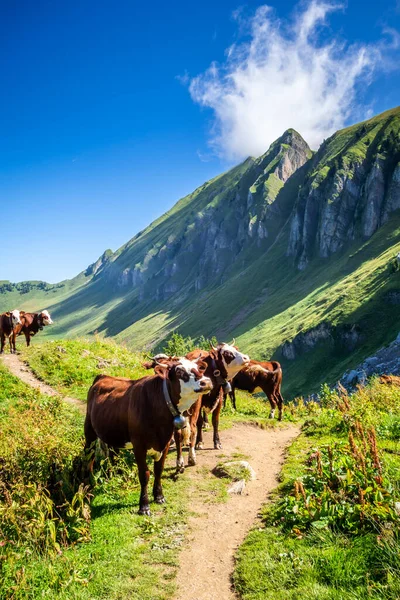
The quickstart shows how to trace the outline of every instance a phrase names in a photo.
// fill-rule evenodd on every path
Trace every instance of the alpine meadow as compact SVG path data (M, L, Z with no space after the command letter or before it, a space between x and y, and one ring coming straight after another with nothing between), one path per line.
M400 0L379 2L310 0L263 4L250 0L240 6L233 0L190 2L20 2L0 4L2 106L0 111L2 211L2 247L0 268L0 600L400 600L400 49Z
M200 186L115 252L107 249L97 261L73 279L54 284L38 281L0 282L0 311L16 306L28 312L42 306L50 310L55 324L43 332L50 339L97 335L120 342L137 351L160 351L174 332L194 338L215 336L219 340L235 338L239 347L258 360L278 359L284 368L283 391L290 398L317 393L322 383L333 385L347 371L395 339L400 329L399 296L400 277L398 255L400 251L400 107L334 133L315 153L297 131L289 128L258 158L250 157L237 166Z

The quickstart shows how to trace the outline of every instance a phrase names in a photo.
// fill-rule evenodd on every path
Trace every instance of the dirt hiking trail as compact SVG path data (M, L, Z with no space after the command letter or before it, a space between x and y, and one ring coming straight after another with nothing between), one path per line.
M265 430L253 425L239 422L230 429L221 431L222 450L213 450L211 430L204 433L205 449L197 452L198 465L189 469L193 480L204 477L204 468L211 472L217 463L227 461L236 453L243 454L256 473L256 479L247 483L243 495L232 494L226 503L207 503L206 493L197 491L195 485L192 490L190 506L195 515L189 519L189 533L180 554L180 567L177 578L178 588L177 600L233 600L238 598L232 589L231 577L234 569L234 554L257 519L260 508L266 502L271 491L276 487L287 447L300 432L296 426Z
M26 364L22 362L16 354L5 354L0 355L0 359L13 375L17 377L25 383L34 388L39 390L43 394L51 396L57 396L62 397L63 401L76 407L82 414L86 414L86 404L78 399L64 396L48 385L39 380L32 372Z
M197 465L185 470L192 483L191 489L190 506L193 516L189 517L189 528L180 557L180 566L177 578L178 591L174 600L235 600L237 597L232 588L231 578L234 568L234 557L237 549L257 520L260 508L268 499L269 494L277 486L277 480L284 458L285 450L290 443L300 432L298 428L292 425L282 428L264 430L254 425L246 423L237 423L230 429L221 431L223 450L213 450L211 430L204 432L204 449L197 452ZM248 482L242 495L231 494L227 502L210 502L210 492L201 489L200 481L210 475L215 466L220 462L243 459L248 461L256 473L256 479ZM30 369L15 355L0 355L0 360L7 366L11 373L42 393L51 396L60 396L66 402L74 406L84 414L86 410L86 404L78 399L63 396L51 387L37 379Z

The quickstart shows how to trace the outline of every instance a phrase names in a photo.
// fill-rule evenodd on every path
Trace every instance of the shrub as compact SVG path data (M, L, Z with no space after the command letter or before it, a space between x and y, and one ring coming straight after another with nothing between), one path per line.
M358 420L348 435L348 445L341 442L335 444L318 448L310 455L308 473L295 481L292 493L284 497L277 505L274 519L280 521L284 529L289 529L298 534L309 529L311 525L318 528L328 527L345 532L357 533L367 530L378 531L386 526L389 522L398 524L399 520L393 497L393 486L384 471L382 460L378 452L375 429L371 428L366 432Z
M200 348L206 350L210 350L210 344L217 346L217 341L215 337L208 339L203 335L198 338L185 337L177 332L173 332L171 336L167 341L163 349L164 353L170 356L184 356L196 348Z
M45 397L36 392L30 391L18 399L17 392L25 387L0 368L0 386L10 390L12 403L0 416L0 462L1 468L0 491L0 520L1 524L0 541L3 551L3 560L7 559L22 546L35 552L58 552L61 547L88 538L90 517L88 488L82 485L80 478L80 456L83 446L81 417L55 397Z

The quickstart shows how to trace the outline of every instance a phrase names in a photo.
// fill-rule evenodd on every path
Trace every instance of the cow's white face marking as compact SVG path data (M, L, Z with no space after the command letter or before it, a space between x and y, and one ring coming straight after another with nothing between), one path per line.
M47 310L43 310L42 313L43 325L49 325L53 324L53 322L48 311Z
M211 380L203 375L199 378L194 373L199 373L198 368L198 364L185 358L180 358L176 370L179 379L180 387L180 398L178 407L179 407L180 412L187 410L195 403L199 395L210 392L212 388L212 384Z
M228 375L227 379L230 379L236 375L250 360L249 356L244 354L240 352L234 347L227 344L221 344L219 347L223 361L225 367Z
M20 311L16 309L15 308L12 312L11 310L11 315L13 327L14 327L17 325L21 324L20 315Z

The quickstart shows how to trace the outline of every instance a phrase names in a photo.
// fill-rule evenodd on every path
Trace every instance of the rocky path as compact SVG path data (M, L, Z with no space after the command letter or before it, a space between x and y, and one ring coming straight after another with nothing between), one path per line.
M243 454L256 472L256 479L247 483L244 495L232 495L226 503L210 503L205 493L198 492L198 487L193 485L190 505L195 515L189 519L189 534L180 555L180 567L178 575L178 584L179 590L176 600L234 600L236 596L232 589L231 577L234 569L234 556L237 549L256 520L261 507L277 484L277 480L284 458L285 450L289 444L299 433L299 429L293 426L282 429L264 430L250 424L240 423L221 433L223 451L212 450L212 432L205 432L205 449L197 453L198 466L190 469L191 479L195 480L202 477L205 467L211 471L221 459L217 457L222 453L228 457L235 453Z
M237 549L244 539L250 528L256 523L259 510L277 484L277 480L284 458L285 450L290 443L299 433L299 429L294 426L267 430L245 423L238 423L228 430L224 430L221 434L223 449L219 451L212 449L212 431L205 432L204 438L205 448L197 453L198 464L187 471L192 482L190 507L193 515L189 520L189 533L180 554L180 567L177 580L178 586L178 594L174 600L234 600L236 597L232 587L231 579L234 568L234 557ZM221 460L229 460L234 454L244 456L256 472L256 479L247 483L244 495L231 495L226 503L212 503L207 495L196 482L203 478L205 469L210 473ZM61 395L51 387L37 379L30 369L15 355L6 355L0 356L1 360L13 374L29 385L48 395ZM86 410L85 403L77 399L63 396L63 400L74 406L84 414Z
M18 355L14 354L2 354L0 359L5 366L7 366L11 373L20 379L25 383L38 390L45 395L54 396L62 396L58 392L48 385L37 379L28 366L19 359ZM71 397L63 396L62 397L64 401L76 407L82 414L86 414L86 404L80 400Z

